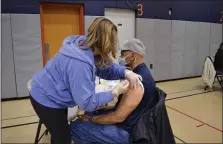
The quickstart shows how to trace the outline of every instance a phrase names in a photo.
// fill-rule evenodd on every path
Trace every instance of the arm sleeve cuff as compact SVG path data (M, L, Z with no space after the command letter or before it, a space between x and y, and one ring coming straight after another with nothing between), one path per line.
M119 71L120 79L125 79L125 73L126 67L124 66L120 66Z

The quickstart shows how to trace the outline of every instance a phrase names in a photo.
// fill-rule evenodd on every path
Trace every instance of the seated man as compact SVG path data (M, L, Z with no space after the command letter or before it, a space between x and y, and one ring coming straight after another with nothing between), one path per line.
M75 121L71 124L71 131L72 137L75 143L130 143L130 135L132 127L135 125L139 117L143 115L145 109L149 109L153 107L157 101L157 99L155 96L155 83L148 68L143 62L143 57L145 53L145 48L141 41L137 39L133 39L126 42L121 50L121 54L120 63L125 65L131 69L136 73L142 76L142 86L135 89L129 89L129 91L122 96L119 96L118 101L114 107L110 109L103 110L99 110L95 112L91 113L86 113L79 119Z

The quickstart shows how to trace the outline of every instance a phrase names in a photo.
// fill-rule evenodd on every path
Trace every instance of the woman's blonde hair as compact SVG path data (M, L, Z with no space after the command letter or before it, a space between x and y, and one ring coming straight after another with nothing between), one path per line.
M97 18L93 21L88 30L88 34L86 39L80 44L82 45L86 45L87 47L86 49L90 48L93 50L94 54L94 56L99 57L99 61L96 63L98 67L109 66L106 64L114 62L113 61L112 59L109 55L111 54L116 59L118 41L117 34L117 27L109 20L103 17L98 17L100 18Z

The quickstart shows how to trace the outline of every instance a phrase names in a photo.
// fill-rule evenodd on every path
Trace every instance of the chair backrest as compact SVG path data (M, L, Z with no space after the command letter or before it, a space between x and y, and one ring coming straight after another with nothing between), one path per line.
M212 58L209 56L208 55L205 59L203 67L203 74L205 69L205 64L207 61L211 61L211 64L214 68L214 57Z
M211 88L212 88L216 74L216 70L215 69L214 64L213 60L214 61L210 56L207 56L205 59L203 67L202 80L205 85Z
M27 84L27 87L29 91L30 91L33 81L34 80L30 79Z
M212 61L212 63L214 63L214 57L210 58L212 57L208 56L206 57Z
M67 117L68 121L71 121L77 117L78 111L78 106L74 106L76 107L68 108L68 112Z
M212 62L212 63L214 67L214 57L212 58L209 56L207 56L204 61L203 68L203 72L204 70L206 61L209 60Z
M166 93L160 89L158 88L156 88L158 100L154 107L151 109L146 108L144 111L143 116L139 118L131 133L131 142L134 143L140 143L141 141L145 143L160 144L175 144L175 142L172 130L168 116L166 109L165 104Z
M165 99L167 94L163 91L161 89L157 88L157 91L159 99L157 103L154 108L154 111L152 112L154 116L155 131L158 142L156 143L161 144L175 144L174 136L172 130L168 115L165 104Z

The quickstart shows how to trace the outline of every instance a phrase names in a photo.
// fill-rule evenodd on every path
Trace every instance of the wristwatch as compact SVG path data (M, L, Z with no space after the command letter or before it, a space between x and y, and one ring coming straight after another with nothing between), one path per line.
M91 122L94 123L95 119L94 115L92 118L91 116Z

